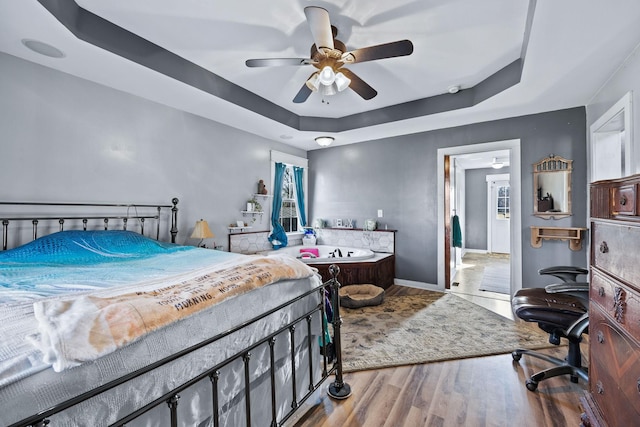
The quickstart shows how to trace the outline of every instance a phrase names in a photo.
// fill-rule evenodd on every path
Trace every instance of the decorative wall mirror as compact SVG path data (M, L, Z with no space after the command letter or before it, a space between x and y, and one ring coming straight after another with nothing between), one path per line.
M572 215L571 206L571 182L572 160L568 160L558 156L550 155L550 156L533 165L534 203L534 215L546 219L554 218L555 219L567 217Z

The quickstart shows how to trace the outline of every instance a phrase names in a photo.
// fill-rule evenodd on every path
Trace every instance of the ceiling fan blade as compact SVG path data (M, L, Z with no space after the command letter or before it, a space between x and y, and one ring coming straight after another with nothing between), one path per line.
M302 86L298 93L296 95L293 100L294 103L304 103L309 97L312 92L313 91L307 87L306 82Z
M340 68L340 70L345 76L351 80L349 87L365 100L369 100L373 98L377 95L377 91L374 89L363 80L351 71L345 68Z
M343 53L341 60L345 63L353 63L369 61L394 57L405 56L412 54L413 50L413 45L411 41L407 40L402 40L363 48Z
M314 63L314 61L308 58L265 58L263 59L250 59L245 61L246 67L259 67L282 66L295 66L308 65Z
M304 11L312 33L315 44L318 50L325 48L334 49L333 35L328 12L326 9L314 6L309 6L304 8Z

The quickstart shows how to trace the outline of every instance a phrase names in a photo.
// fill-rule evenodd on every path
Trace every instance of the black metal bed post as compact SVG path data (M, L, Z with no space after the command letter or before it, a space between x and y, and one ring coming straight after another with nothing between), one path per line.
M337 279L340 270L337 265L333 264L329 268L329 272L332 277L331 282L332 294L333 316L334 342L336 357L336 366L335 381L329 385L327 392L332 397L336 399L347 399L351 394L351 389L349 385L343 381L342 351L341 346L341 335L340 330L342 322L340 315L340 303L339 292L340 284Z
M177 223L177 216L178 210L177 205L179 201L179 199L177 198L173 198L172 201L173 206L171 209L172 213L171 218L171 227L170 231L171 237L171 243L175 243L176 239L176 236L178 232Z

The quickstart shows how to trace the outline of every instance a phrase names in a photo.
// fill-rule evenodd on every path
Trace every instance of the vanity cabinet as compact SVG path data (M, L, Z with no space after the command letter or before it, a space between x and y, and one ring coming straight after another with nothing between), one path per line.
M584 411L582 418L582 426L617 426L638 425L640 418L640 214L637 195L640 188L640 174L627 178L596 182L591 185L591 238L589 330L589 391L582 400Z

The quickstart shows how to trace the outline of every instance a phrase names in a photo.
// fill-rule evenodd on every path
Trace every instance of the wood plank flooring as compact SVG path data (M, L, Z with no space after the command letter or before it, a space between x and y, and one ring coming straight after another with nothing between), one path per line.
M344 375L344 380L352 387L352 394L348 399L336 401L323 394L315 406L296 423L295 427L324 427L347 426L351 427L478 426L511 426L552 427L579 426L581 411L579 399L587 385L582 381L578 384L571 383L568 377L560 377L543 381L536 392L527 391L524 380L533 373L549 367L549 363L525 355L518 364L513 361L510 354L502 355L349 373ZM389 295L417 294L425 291L393 285L388 291ZM550 354L563 358L566 354L566 347L545 350Z

